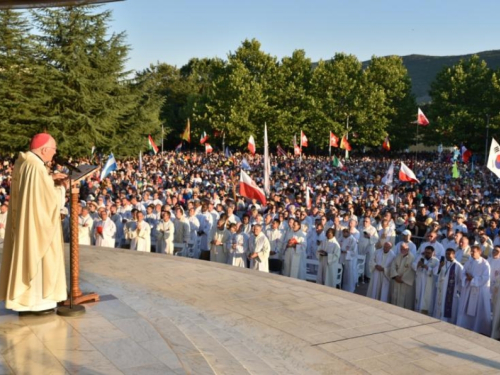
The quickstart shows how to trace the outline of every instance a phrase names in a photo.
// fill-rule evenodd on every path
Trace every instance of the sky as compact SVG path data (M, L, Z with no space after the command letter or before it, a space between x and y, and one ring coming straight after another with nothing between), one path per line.
M500 23L497 18L500 13L500 0L320 0L126 0L120 2L103 5L113 11L112 31L119 32L126 31L126 39L131 48L127 65L129 69L140 70L158 62L166 63L180 67L187 63L190 58L217 57L225 59L229 53L236 50L245 39L255 38L261 43L263 51L279 58L291 55L294 50L303 49L312 61L332 58L337 51L352 54L362 61L369 59L374 56L421 54L428 55L459 55L496 49L500 49Z

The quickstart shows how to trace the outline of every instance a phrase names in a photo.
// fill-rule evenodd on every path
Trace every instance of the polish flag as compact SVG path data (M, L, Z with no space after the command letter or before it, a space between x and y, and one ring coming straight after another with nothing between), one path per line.
M339 145L338 146L339 139L335 134L330 131L330 146L333 147L338 147Z
M418 108L417 120L417 124L420 125L425 126L429 125L429 122L427 118L424 114L420 108Z
M419 183L419 181L416 177L413 171L403 162L401 162L401 167L399 173L399 179L400 181L411 182L415 182Z
M254 138L253 136L250 136L248 143L248 150L252 153L250 154L255 155L256 149Z
M301 132L301 147L308 147L308 140L306 136L302 130Z
M464 163L468 163L469 160L473 153L464 146L463 147L462 145L461 150L462 159Z
M256 183L251 179L251 177L242 170L241 171L239 189L240 195L250 199L255 199L262 203L265 207L267 204L266 197L264 191L258 187Z
M205 131L204 131L201 136L200 140L200 144L204 144L208 139L209 138Z
M386 150L386 151L390 151L390 144L389 139L390 138L386 137L383 143L382 148Z
M205 143L205 150L206 154L213 152L213 149L211 145L207 143Z

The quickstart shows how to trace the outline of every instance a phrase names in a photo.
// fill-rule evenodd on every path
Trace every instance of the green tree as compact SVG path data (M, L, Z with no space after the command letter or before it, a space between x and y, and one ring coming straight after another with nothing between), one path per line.
M229 54L228 61L213 84L206 107L206 115L213 129L225 130L227 141L232 145L244 146L247 142L249 136L253 135L257 138L257 148L262 147L262 143L258 141L263 137L264 122L273 123L276 119L276 111L270 107L268 98L273 89L272 77L276 75L278 63L276 58L265 53L260 50L260 44L256 39L243 41L242 46L233 53Z
M5 151L13 151L26 148L32 135L36 132L38 119L37 108L43 107L43 98L39 97L40 92L37 80L39 71L34 58L33 46L30 40L30 30L29 23L21 13L9 10L0 11L0 131L2 135L0 139L0 148Z
M148 134L159 134L159 121L151 121L155 116L155 106L141 107L137 105L144 98L142 93L138 92L136 82L130 82L125 78L131 73L124 70L128 50L123 33L109 35L110 11L97 12L95 7L70 7L70 8L38 10L32 13L35 24L41 33L37 38L38 53L43 64L43 78L45 95L49 98L41 117L43 127L53 134L58 141L61 153L79 156L88 154L92 145L105 151L119 150L123 155L138 152L135 141L131 142L132 138L141 137L145 140ZM129 132L120 131L120 127L127 127ZM153 112L147 114L143 112L149 109ZM134 120L133 126L126 122Z
M391 141L391 147L397 149L403 149L414 143L415 124L411 124L415 120L416 110L416 104L414 96L411 92L411 81L406 68L403 64L402 58L397 56L389 56L385 57L372 57L365 71L369 82L373 84L384 92L385 102L384 100L385 114L381 114L387 119L387 124L386 131ZM380 141L382 134L376 138Z
M444 68L437 76L435 80L431 85L431 93L432 102L430 113L431 125L428 130L429 135L425 140L430 143L442 143L448 145L459 144L464 141L471 149L484 151L484 140L487 115L490 117L490 126L495 133L500 128L499 103L500 87L497 73L488 68L486 62L476 55L467 60L462 60L454 66Z

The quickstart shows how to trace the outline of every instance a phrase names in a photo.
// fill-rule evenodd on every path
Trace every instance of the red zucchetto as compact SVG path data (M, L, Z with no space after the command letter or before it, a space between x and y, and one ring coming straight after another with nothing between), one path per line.
M47 144L51 138L50 134L46 133L39 133L34 136L31 141L30 146L30 150L38 149L39 148Z

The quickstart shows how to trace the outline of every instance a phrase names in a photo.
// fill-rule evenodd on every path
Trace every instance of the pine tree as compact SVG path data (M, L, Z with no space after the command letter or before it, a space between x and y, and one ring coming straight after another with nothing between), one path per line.
M46 9L33 12L34 21L41 34L37 38L39 55L43 62L43 81L48 101L44 111L40 116L44 126L58 140L58 148L62 154L79 156L88 154L92 145L104 151L117 150L117 154L135 153L130 147L139 143L130 140L139 133L154 133L159 122L150 122L151 117L134 111L144 112L146 108L137 107L143 93L138 92L137 86L126 79L130 72L123 70L129 49L125 42L125 33L108 35L108 29L112 11L97 12L95 7L71 7L59 9ZM139 121L133 134L123 132L120 128L133 118ZM146 118L147 124L141 123Z
M34 60L33 47L29 37L30 28L28 22L22 13L9 10L0 11L0 135L0 147L3 152L10 152L21 149L25 149L29 142L30 137L37 131L37 109L44 105L41 98L37 96L39 92L37 82L37 75L38 71Z

